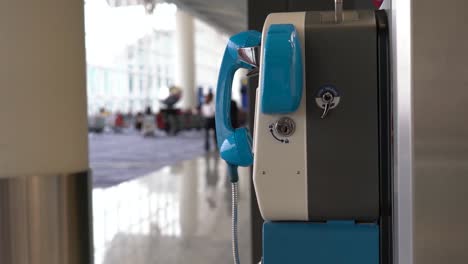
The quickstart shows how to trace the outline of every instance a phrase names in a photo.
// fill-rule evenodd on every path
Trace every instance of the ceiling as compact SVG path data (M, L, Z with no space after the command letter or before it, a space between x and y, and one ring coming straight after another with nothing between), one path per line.
M222 31L229 34L237 33L246 29L247 27L247 0L168 0L168 2L175 3L178 7L187 11Z
M149 13L153 12L156 4L162 2L167 2L176 4L181 9L206 22L221 31L228 34L233 34L245 30L247 27L247 0L106 0L109 5L115 7L133 5L143 5Z

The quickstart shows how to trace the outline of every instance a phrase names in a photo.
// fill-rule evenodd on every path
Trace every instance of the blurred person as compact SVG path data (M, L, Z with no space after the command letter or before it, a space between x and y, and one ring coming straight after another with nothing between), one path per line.
M133 124L133 119L134 119L132 111L128 111L124 116L125 127L131 127L131 124Z
M231 100L230 107L230 113L231 123L233 127L233 128L237 128L240 126L239 121L239 109L237 103L233 100Z
M166 121L166 130L169 135L175 135L179 131L178 120L178 109L175 108L175 106L180 100L182 96L182 91L179 87L173 86L172 85L169 89L169 96L165 99L160 102L166 106L166 108L161 111L165 113Z
M135 121L135 128L137 131L141 131L143 123L144 116L143 115L141 112L139 112L136 114Z
M125 124L124 115L119 111L118 111L115 116L114 124L113 128L115 133L121 133L123 130L125 126Z
M207 96L212 97L213 101L215 99L212 88L210 86Z
M145 114L143 118L142 130L142 134L144 137L155 136L156 124L155 120L155 116L153 114L151 107L147 106L149 107L146 107Z
M156 125L158 129L166 131L166 125L164 115L161 111L156 114Z
M173 109L175 108L175 104L179 102L182 96L182 92L181 89L175 86L171 86L169 89L169 96L165 98L165 99L161 101L166 107L166 109Z
M205 98L204 104L202 105L201 109L201 113L204 119L205 137L205 150L208 151L210 150L210 136L211 130L213 130L215 149L216 149L217 140L216 139L215 113L214 96L212 92L210 91Z
M106 112L105 108L100 108L99 112L93 117L90 123L91 123L89 129L92 132L99 134L103 132L105 132L104 131L106 124Z
M248 111L248 83L247 78L243 78L241 82L241 87L240 91L241 95L241 109L244 111Z
M197 108L196 106L197 111L200 111L203 104L204 98L203 87L201 86L199 86L197 90Z

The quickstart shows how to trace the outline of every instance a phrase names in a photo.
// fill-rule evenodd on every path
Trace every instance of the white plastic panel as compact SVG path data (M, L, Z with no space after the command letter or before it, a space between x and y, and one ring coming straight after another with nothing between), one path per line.
M261 213L265 220L308 220L307 192L306 149L307 144L306 137L306 102L305 104L306 88L305 80L304 78L302 100L298 110L292 114L286 115L265 115L259 110L260 104L259 100L261 93L257 94L257 105L255 121L254 138L254 152L255 156L254 169L254 182L258 201ZM304 39L305 12L296 12L294 13L278 13L269 15L266 20L263 30L263 40L270 24L293 24L298 32L302 47L305 46ZM277 141L270 133L269 126L283 116L287 116L295 121L296 127L294 134L288 138L290 144L285 144ZM305 60L304 47L302 53L303 61ZM260 81L264 73L260 70ZM261 64L263 60L263 50L261 56Z

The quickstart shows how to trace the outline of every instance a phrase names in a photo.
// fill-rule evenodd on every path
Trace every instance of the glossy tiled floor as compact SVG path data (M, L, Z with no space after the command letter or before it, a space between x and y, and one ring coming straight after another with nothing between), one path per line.
M226 171L225 163L219 160L216 153L210 153L202 157L160 169L145 176L113 187L102 189L93 189L95 264L175 264L182 263L199 264L232 263L231 248L231 220L230 213L231 207L230 184L225 175ZM247 171L241 172L240 197L240 251L242 263L250 263L250 248L249 197Z

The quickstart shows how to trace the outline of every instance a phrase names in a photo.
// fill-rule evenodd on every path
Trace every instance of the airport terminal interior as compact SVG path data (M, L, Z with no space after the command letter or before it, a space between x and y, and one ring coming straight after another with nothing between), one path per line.
M87 62L87 81L89 133L89 156L93 179L93 194L94 260L96 264L141 263L182 263L188 260L192 263L222 263L231 257L231 193L226 164L219 156L214 138L214 128L208 138L210 146L206 146L206 136L202 105L209 94L214 95L219 67L228 36L226 32L179 8L174 3L155 3L150 12L144 4L121 1L85 0L85 11ZM240 223L245 227L240 234L244 261L248 263L251 249L249 235L250 212L249 208L250 188L248 181L244 181L241 193ZM166 115L168 107L165 103L176 83L190 86L181 87L181 96L174 109L182 112L171 121ZM237 77L236 102L242 108L241 77ZM177 63L186 64L186 68L174 67ZM182 52L188 57L177 58L177 54ZM248 169L243 176L248 177Z
M468 199L468 122L464 119L468 97L467 50L468 2L422 0L134 0L0 1L0 106L0 264L241 264L461 264L468 258L468 211L464 205Z

